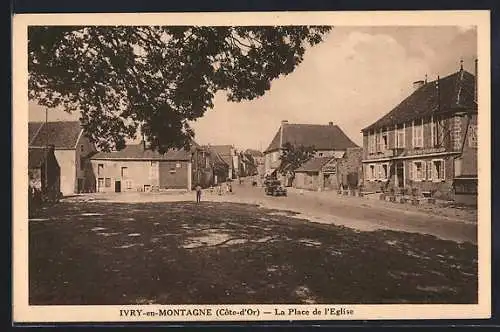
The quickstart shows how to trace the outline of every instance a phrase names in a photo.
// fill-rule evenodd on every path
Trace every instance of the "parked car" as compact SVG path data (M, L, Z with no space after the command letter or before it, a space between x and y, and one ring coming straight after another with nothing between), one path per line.
M266 180L265 185L265 192L267 195L278 196L287 196L287 191L285 187L280 184L282 183L278 180Z

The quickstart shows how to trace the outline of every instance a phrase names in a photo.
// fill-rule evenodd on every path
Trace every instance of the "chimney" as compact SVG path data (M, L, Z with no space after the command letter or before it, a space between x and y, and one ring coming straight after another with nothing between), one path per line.
M288 120L283 120L281 121L280 134L280 148L284 147L283 146L283 128L287 123L288 125Z
M474 92L474 100L477 104L478 98L478 59L475 59L474 72Z
M422 87L425 83L425 81L423 80L419 80L414 82L413 83L413 87L414 91L416 91Z
M333 122L331 120L328 124L329 126L333 126Z

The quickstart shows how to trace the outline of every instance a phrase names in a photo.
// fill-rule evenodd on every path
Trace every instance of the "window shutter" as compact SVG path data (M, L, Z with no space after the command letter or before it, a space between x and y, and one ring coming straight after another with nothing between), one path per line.
M444 180L445 178L445 161L443 160L441 160L441 170L440 179Z
M435 164L436 162L437 161L432 161L432 179L435 180L433 179L438 179L439 175L437 172L437 168Z
M408 165L408 178L411 180L413 180L413 174L414 162L409 162Z

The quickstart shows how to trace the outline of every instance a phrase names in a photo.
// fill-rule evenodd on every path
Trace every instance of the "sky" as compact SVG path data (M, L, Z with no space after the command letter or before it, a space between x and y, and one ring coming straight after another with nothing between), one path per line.
M459 70L461 58L465 70L474 73L474 61L477 57L477 34L473 27L400 27L334 27L322 43L308 49L301 64L290 74L274 80L269 91L263 96L254 100L237 103L226 101L225 93L219 92L215 97L213 109L207 111L203 117L192 123L195 133L195 140L200 144L231 144L240 149L266 149L283 120L293 123L326 124L330 121L337 125L357 144L362 145L361 129L369 125L388 112L412 92L412 82L428 78L428 82L451 74ZM44 108L30 102L29 113L30 121L45 121ZM71 114L58 110L49 110L49 121L78 119L78 114Z

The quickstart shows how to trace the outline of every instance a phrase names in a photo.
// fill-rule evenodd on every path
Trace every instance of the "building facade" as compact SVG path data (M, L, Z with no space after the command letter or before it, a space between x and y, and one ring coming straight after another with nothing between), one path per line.
M228 179L235 179L240 176L240 161L239 156L237 151L233 145L210 145L210 148L218 154L224 161L228 166L227 177L222 181L226 181Z
M331 122L327 125L309 124L290 124L287 120L283 120L280 127L268 147L264 152L264 163L265 175L270 175L274 174L283 181L289 182L282 176L275 173L281 164L280 156L282 155L284 144L289 143L295 146L315 147L315 157L320 158L341 158L348 148L353 148L358 147L339 127Z
M60 168L60 187L59 191L65 196L83 192L95 192L95 181L90 163L90 157L97 152L95 147L86 136L83 129L78 121L58 121L54 122L29 122L28 129L29 148L42 148L48 145L54 146L54 153Z
M211 178L211 170L210 161L205 150L196 145L189 150L177 150L171 149L165 153L161 154L146 147L144 143L133 145L128 145L123 150L111 152L100 152L91 158L92 168L96 178L96 187L98 192L120 192L135 191L144 192L159 191L171 189L179 189L190 190L198 184L205 187L209 185Z
M474 76L461 68L458 72L432 82L419 81L414 83L415 91L391 111L373 124L363 130L363 157L364 191L383 191L393 188L417 195L431 195L437 198L473 200L477 192L477 89Z
M357 189L362 180L362 147L356 148L348 148L341 158L331 157L315 157L311 159L296 170L293 185L295 188L302 189L324 191L346 189Z

